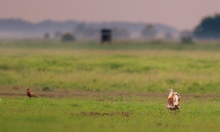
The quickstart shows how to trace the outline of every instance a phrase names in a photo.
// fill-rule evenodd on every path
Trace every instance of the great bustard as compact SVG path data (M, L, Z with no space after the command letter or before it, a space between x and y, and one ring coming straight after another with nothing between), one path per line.
M175 110L180 109L180 96L177 92L173 92L175 91L171 88L169 90L168 100L166 106L167 108L171 110Z

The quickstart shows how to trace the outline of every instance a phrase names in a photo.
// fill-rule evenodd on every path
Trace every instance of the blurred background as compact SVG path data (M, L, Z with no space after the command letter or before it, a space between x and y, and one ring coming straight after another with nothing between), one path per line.
M9 0L0 0L0 39L40 39L65 40L66 36L69 40L80 41L100 41L100 37L102 33L101 30L105 29L110 30L111 39L114 41L121 40L155 41L184 41L188 42L193 41L218 41L220 37L220 7L219 9L220 1L218 0L202 0L198 1L184 0L179 1L173 0L169 0L165 1L161 0L94 0L90 1L86 0L46 0L42 1L34 0L21 0L17 1Z

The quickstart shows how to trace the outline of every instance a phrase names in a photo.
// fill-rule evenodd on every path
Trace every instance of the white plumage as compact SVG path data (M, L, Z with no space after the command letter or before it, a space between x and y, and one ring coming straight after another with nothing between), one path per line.
M171 110L175 110L180 109L180 96L177 92L173 92L175 91L171 88L169 90L168 100L166 106L167 108Z

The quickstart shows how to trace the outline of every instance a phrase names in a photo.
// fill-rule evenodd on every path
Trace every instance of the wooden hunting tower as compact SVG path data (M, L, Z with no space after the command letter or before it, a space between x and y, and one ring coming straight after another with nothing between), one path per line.
M101 32L101 43L102 43L106 42L111 43L112 37L112 30L110 29L102 29Z

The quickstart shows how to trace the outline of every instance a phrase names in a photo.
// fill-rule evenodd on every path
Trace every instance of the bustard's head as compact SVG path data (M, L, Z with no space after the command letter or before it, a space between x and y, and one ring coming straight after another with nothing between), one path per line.
M171 88L170 87L169 92L173 92L175 91Z
M172 100L173 98L173 94L174 90L171 88L170 87L169 92L170 92L168 96L168 100Z

